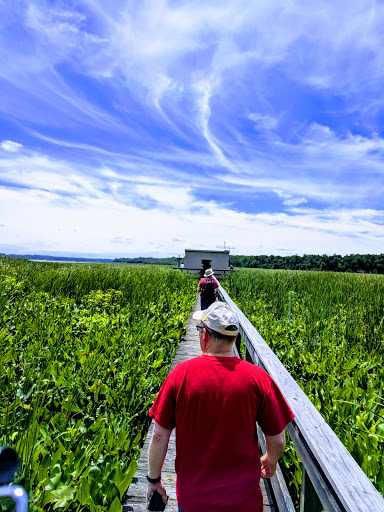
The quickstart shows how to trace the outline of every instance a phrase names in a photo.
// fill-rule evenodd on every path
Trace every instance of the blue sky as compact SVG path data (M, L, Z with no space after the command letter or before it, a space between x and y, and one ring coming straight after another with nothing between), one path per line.
M139 0L62 0L1 0L0 11L0 253L82 255L111 257L184 255L184 248L230 248L233 254L343 254L384 253L384 2L363 0L318 1L248 0Z

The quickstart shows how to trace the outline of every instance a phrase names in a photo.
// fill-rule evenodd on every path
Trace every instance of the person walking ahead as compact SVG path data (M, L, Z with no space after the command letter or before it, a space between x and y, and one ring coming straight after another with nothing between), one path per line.
M176 490L180 512L262 512L263 504L259 477L268 478L275 474L277 462L285 448L285 427L295 417L274 381L264 370L233 355L232 347L239 330L238 319L227 304L217 301L206 310L195 312L193 317L200 320L197 327L203 355L180 363L170 372L163 384L149 413L154 421L154 430L149 449L149 461L147 499L154 490L158 491L166 503L166 490L161 480L161 471L172 429L176 427ZM266 453L260 458L256 421L264 433L266 442Z
M215 302L218 292L218 288L219 286L217 280L213 278L214 273L213 273L212 269L207 269L204 274L204 278L201 279L198 286L197 291L200 292L201 304L201 310L207 309L211 304Z

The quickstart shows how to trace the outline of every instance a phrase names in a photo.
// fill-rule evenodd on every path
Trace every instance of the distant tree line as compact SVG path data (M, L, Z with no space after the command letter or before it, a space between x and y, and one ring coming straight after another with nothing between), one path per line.
M176 257L165 258L143 257L138 257L134 258L115 258L112 263L128 263L147 264L170 265L177 266L178 262Z
M275 269L305 270L344 272L355 272L384 274L384 254L375 255L373 254L352 254L344 256L335 254L331 255L321 255L285 256L263 255L252 256L240 255L230 255L230 264L236 267ZM106 259L66 257L41 255L17 255L0 253L0 257L5 257L33 259L42 259L54 261L73 261L113 263L125 263L148 264L169 265L178 266L178 261L176 257L162 258L147 257L125 258ZM182 257L181 262L185 261Z
M243 267L273 269L308 270L323 271L371 273L384 274L384 254L375 255L373 254L354 254L343 256L335 254L331 255L322 254L324 255L309 255L297 256L299 255L288 256L260 255L256 256L234 255L230 255L230 264L236 267Z

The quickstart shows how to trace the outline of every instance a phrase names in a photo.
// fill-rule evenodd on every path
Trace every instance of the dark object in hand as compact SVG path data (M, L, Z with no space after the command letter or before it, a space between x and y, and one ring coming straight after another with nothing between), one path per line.
M162 495L156 491L154 491L150 496L147 508L150 511L164 511L166 505L163 500ZM167 498L168 500L168 495Z

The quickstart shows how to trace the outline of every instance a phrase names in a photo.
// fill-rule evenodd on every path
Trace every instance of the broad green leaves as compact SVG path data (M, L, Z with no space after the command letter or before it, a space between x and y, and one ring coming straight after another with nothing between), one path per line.
M285 271L242 270L229 274L229 293L285 366L380 492L384 493L384 330L384 276ZM298 491L301 483L301 465L294 447L290 445L282 461L291 489ZM288 314L289 296L291 296L291 322Z
M167 373L195 297L195 281L188 275L171 269L117 265L79 265L40 263L0 259L0 359L2 369L0 380L0 444L9 444L17 449L21 462L18 480L31 495L31 510L59 510L121 512L121 501L134 475L142 441L148 425L148 410Z

